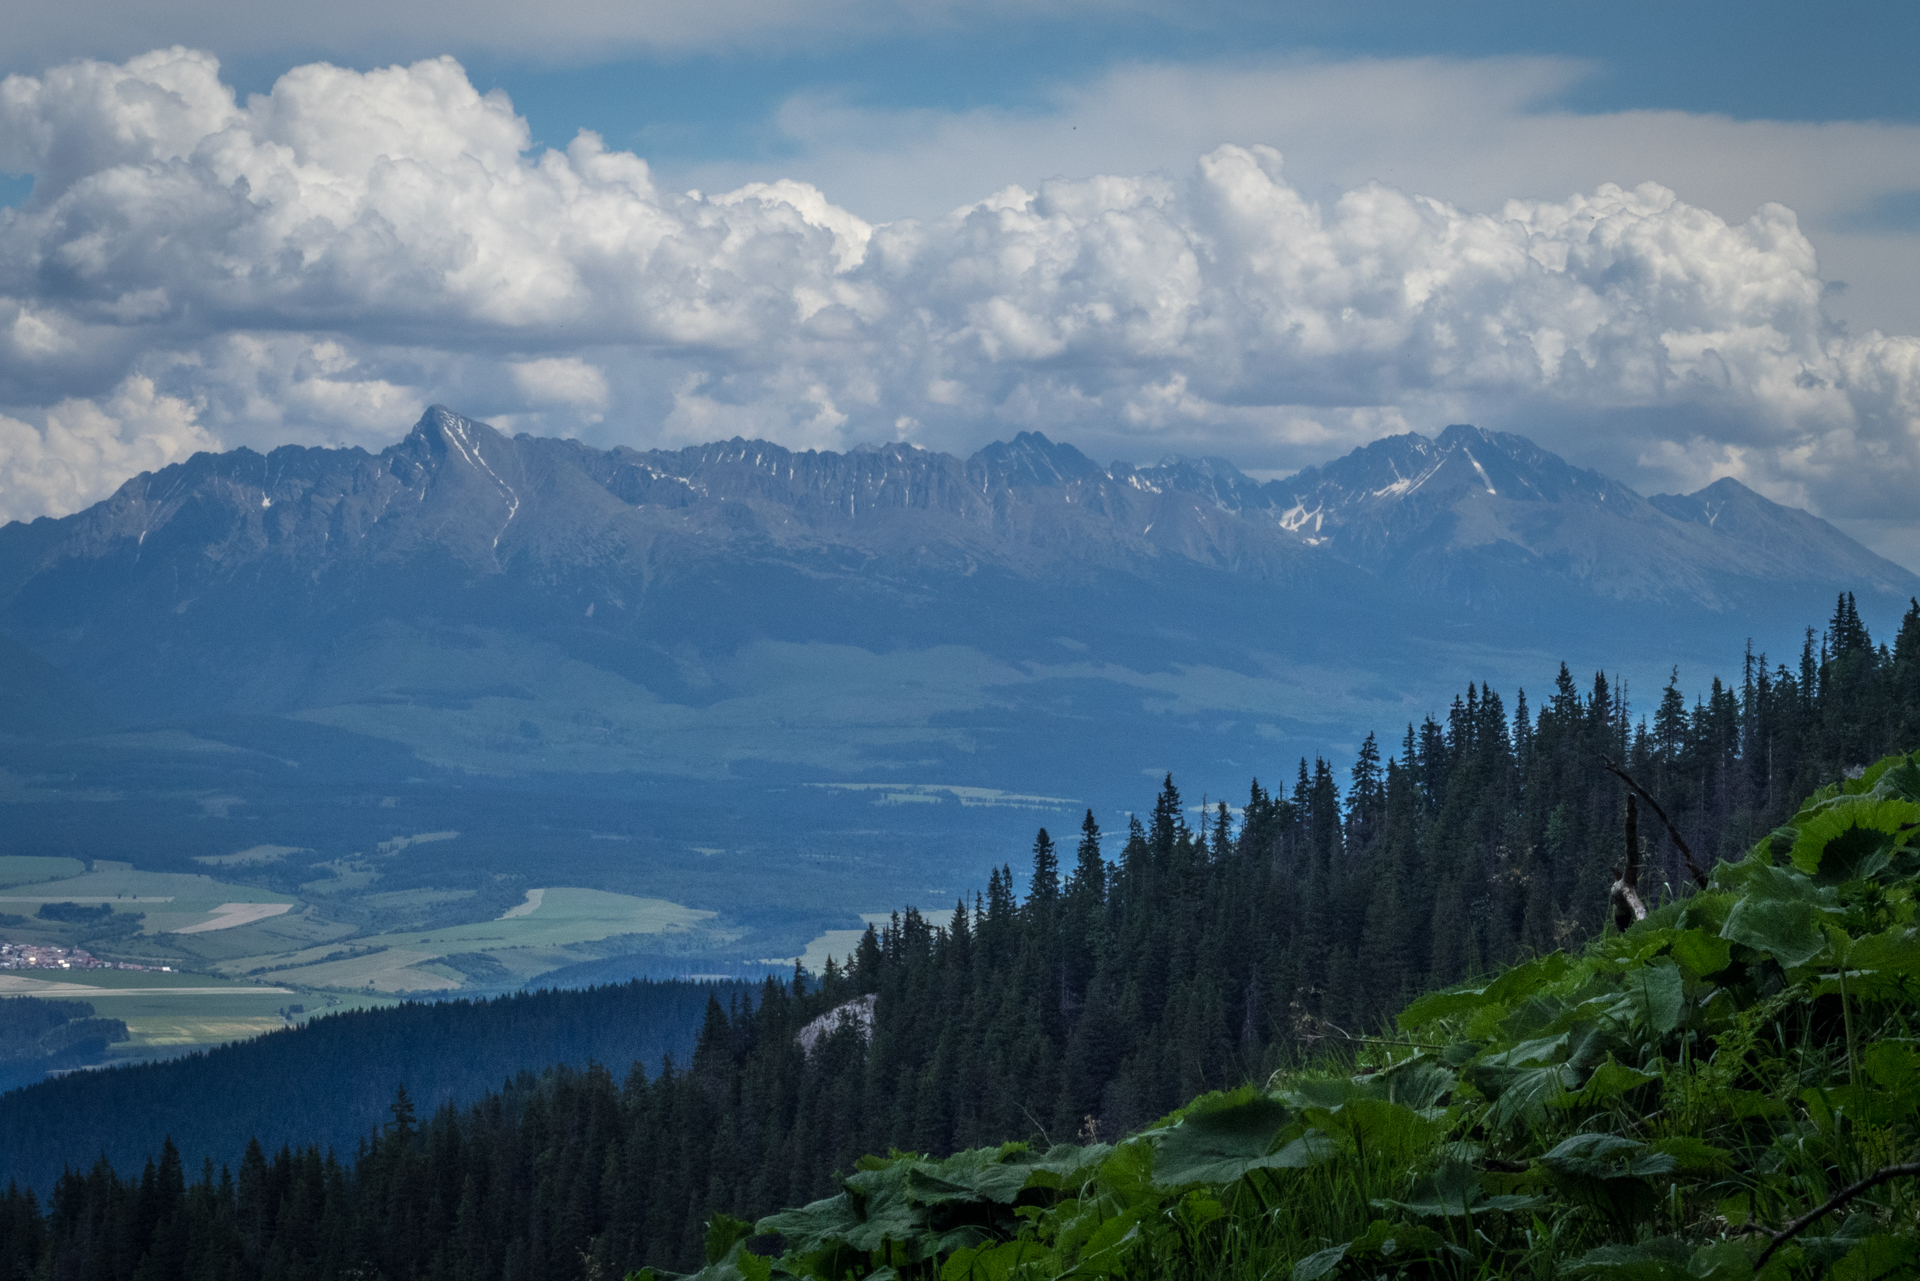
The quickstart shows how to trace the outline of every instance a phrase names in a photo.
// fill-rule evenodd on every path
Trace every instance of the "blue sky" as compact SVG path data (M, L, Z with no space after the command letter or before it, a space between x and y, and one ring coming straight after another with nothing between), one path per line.
M1828 516L1893 557L1920 559L1920 91L1920 5L1779 3L1170 4L1147 0L720 0L665 5L608 0L338 0L327 6L84 0L66 6L11 5L0 63L0 239L0 517L64 510L185 449L300 440L384 443L433 400L518 428L645 446L740 433L822 448L889 436L961 451L1028 426L1071 438L1104 458L1206 452L1281 473L1390 432L1466 419L1515 430L1646 491L1693 488L1726 474Z
M1214 61L1272 52L1317 60L1434 55L1473 58L1534 53L1583 60L1590 71L1555 104L1579 113L1655 108L1785 121L1920 120L1912 52L1920 46L1920 7L1894 3L1820 5L1764 0L1748 3L1669 3L1316 4L1213 6L1169 20L1141 13L993 23L987 30L948 26L837 47L808 40L799 47L629 58L562 66L528 65L490 53L468 62L476 80L508 89L544 140L563 140L581 125L663 157L777 158L781 151L768 119L785 96L824 87L879 109L1000 107L1044 111L1047 87L1128 60Z

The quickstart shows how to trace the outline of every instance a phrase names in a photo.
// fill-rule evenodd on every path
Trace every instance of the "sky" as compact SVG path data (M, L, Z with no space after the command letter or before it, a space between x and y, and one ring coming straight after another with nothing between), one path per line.
M1274 477L1387 435L1467 422L1518 433L1646 492L1690 491L1726 475L1825 517L1891 558L1920 570L1920 81L1920 7L1894 3L1163 4L1153 0L709 0L699 3L339 0L330 6L91 0L56 6L0 2L0 520L64 514L101 499L127 477L211 448L393 443L432 402L517 430L647 448L747 435L822 450L891 439L959 452L1033 428L1106 460L1209 454Z

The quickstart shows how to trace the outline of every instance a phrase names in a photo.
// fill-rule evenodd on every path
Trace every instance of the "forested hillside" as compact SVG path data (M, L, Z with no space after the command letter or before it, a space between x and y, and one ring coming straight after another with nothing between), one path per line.
M749 1223L719 1215L710 1223L699 1281L1050 1280L1065 1277L1415 1281L1428 1278L1625 1281L1888 1281L1920 1273L1920 1047L1920 941L1914 896L1920 871L1920 753L1887 757L1855 778L1821 789L1740 861L1720 863L1693 894L1641 916L1623 876L1621 925L1577 952L1554 950L1471 984L1425 995L1398 1013L1394 1030L1229 1092L1213 1092L1118 1143L1004 1144L933 1158L902 1152L862 1158L835 1195ZM1622 846L1629 870L1637 862L1631 817Z
M103 1155L125 1170L135 1168L170 1137L194 1164L205 1156L228 1162L254 1137L272 1146L296 1142L347 1151L386 1114L397 1087L404 1084L424 1108L472 1100L525 1070L604 1062L659 1064L665 1056L688 1057L711 994L729 1000L742 989L735 985L638 981L581 991L538 991L483 1001L445 1001L323 1016L299 1027L170 1061L71 1074L0 1096L0 1179L45 1190L67 1165L84 1165ZM114 1020L86 1019L67 1034L110 1034L94 1027ZM1 1013L54 1003L0 1001Z
M396 1278L613 1276L643 1264L698 1265L715 1212L749 1218L829 1193L863 1155L897 1148L937 1154L1012 1139L1112 1140L1202 1093L1358 1047L1411 997L1598 934L1622 847L1623 784L1605 765L1615 761L1661 803L1700 860L1732 856L1791 816L1806 792L1920 735L1920 605L1909 611L1893 646L1875 646L1846 597L1794 666L1749 656L1739 676L1690 708L1672 686L1644 718L1601 676L1583 690L1564 669L1538 702L1470 687L1443 720L1412 726L1384 751L1371 739L1344 784L1324 761L1303 762L1287 787L1253 785L1238 816L1222 802L1195 825L1170 778L1144 821L1110 839L1088 819L1076 842L1038 834L1022 901L1009 867L939 930L911 908L816 985L767 983L755 1001L709 1007L698 1050L683 1071L560 1070L419 1123L404 1103L351 1161L313 1150L247 1154L234 1175L206 1166L191 1187L177 1157L162 1153L137 1182L103 1166L62 1180L47 1211L17 1195L8 1203L3 1258L46 1261L60 1277L335 1277L357 1268ZM1658 905L1693 883L1673 841L1653 820L1640 887L1667 926L1679 910ZM872 996L870 1038L856 1016L802 1049L803 1027ZM1674 1023L1635 1048L1637 1072L1676 1048ZM1789 981L1754 969L1761 999Z

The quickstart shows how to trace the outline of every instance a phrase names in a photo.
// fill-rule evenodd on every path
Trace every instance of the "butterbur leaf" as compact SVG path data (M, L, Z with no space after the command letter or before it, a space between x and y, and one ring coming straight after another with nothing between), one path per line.
M1473 1011L1488 1003L1482 987L1430 993L1417 999L1404 1008L1395 1020L1401 1028L1410 1031L1441 1018L1453 1017Z
M1425 1111L1438 1105L1456 1084L1455 1074L1429 1059L1416 1057L1386 1070L1374 1078L1386 1086L1389 1101L1417 1111Z
M1376 1200L1371 1203L1377 1208L1393 1208L1422 1217L1455 1217L1468 1214L1476 1202L1482 1199L1481 1183L1477 1171L1463 1162L1447 1161L1431 1173L1416 1180L1412 1195L1406 1201Z
M1197 1189L1186 1194L1177 1205L1175 1213L1189 1230L1197 1230L1224 1217L1227 1212L1218 1200L1204 1192Z
M1865 1069L1874 1082L1886 1090L1898 1094L1913 1091L1920 1082L1920 1058L1911 1044L1895 1041L1883 1041L1866 1048L1861 1057Z
M1819 1265L1835 1265L1862 1251L1863 1247L1876 1240L1878 1226L1872 1214L1851 1214L1836 1224L1830 1233L1807 1233L1797 1239L1807 1261ZM1835 1275L1841 1274L1841 1269L1835 1268Z
M1880 799L1904 799L1920 803L1920 751L1904 757L1897 756L1884 758L1866 770L1861 781L1869 784L1870 794Z
M1564 977L1574 967L1574 962L1563 952L1555 951L1508 969L1482 991L1484 1001L1509 1005L1539 992L1548 985Z
M1406 1151L1425 1144L1434 1133L1435 1123L1417 1111L1380 1099L1354 1099L1336 1113L1323 1115L1310 1108L1307 1116L1320 1128L1350 1139L1367 1151L1378 1152Z
M716 1263L726 1257L736 1243L754 1234L754 1225L723 1213L712 1215L708 1223L704 1243L705 1261L709 1264Z
M1912 1239L1888 1234L1878 1234L1862 1239L1833 1265L1830 1275L1834 1281L1885 1281L1889 1277L1913 1277L1920 1268L1920 1252Z
M1193 1183L1230 1183L1250 1170L1262 1167L1280 1131L1292 1122L1292 1112L1278 1100L1258 1095L1191 1112L1158 1142L1152 1175L1157 1186L1175 1187Z
M1676 1158L1668 1154L1649 1151L1644 1143L1614 1135L1590 1133L1571 1136L1540 1159L1551 1170L1561 1175L1607 1179L1660 1175L1672 1172L1678 1165Z
M1287 1169L1307 1169L1324 1163L1337 1155L1337 1148L1329 1136L1319 1130L1310 1130L1305 1134L1282 1146L1278 1151L1260 1161L1259 1168Z
M1920 804L1901 798L1868 796L1843 796L1814 807L1810 814L1803 812L1790 856L1795 867L1809 875L1817 874L1823 883L1834 884L1867 876L1887 863L1883 848L1904 825L1920 823Z
M1821 915L1839 910L1832 890L1818 890L1808 879L1787 869L1755 867L1748 878L1747 892L1734 907L1721 933L1723 938L1769 953L1787 967L1802 966L1825 949L1828 940L1820 927Z
M1096 1230L1083 1247L1074 1271L1075 1275L1125 1275L1125 1269L1142 1235L1142 1220L1153 1207L1136 1207L1106 1220Z
M1694 1253L1688 1264L1688 1276L1703 1281L1746 1281L1753 1276L1752 1260L1742 1246L1732 1241L1722 1241L1703 1246Z
M735 1242L719 1259L709 1261L704 1268L688 1277L685 1281L772 1281L772 1261L746 1251L743 1240Z
M1577 1095L1569 1095L1563 1102L1565 1106L1590 1105L1611 1099L1658 1080L1657 1076L1623 1065L1610 1057L1593 1072Z
M1700 927L1681 932L1675 939L1671 948L1671 956L1696 977L1704 978L1723 971L1731 962L1731 949L1727 940Z
M759 1220L755 1226L757 1232L763 1234L779 1233L789 1241L791 1249L797 1253L810 1253L833 1241L842 1239L859 1225L860 1221L852 1206L851 1198L843 1194L813 1202L803 1207L778 1213Z
M1339 1078L1335 1079L1312 1079L1293 1082L1288 1097L1295 1107L1314 1108L1335 1112L1355 1100L1384 1098L1388 1091L1376 1078L1359 1080Z
M1685 1015L1684 983L1678 967L1670 961L1655 961L1625 975L1624 982L1633 999L1636 1014L1653 1033L1663 1036L1677 1029Z
M1471 1072L1470 1077L1484 1093L1497 1094L1494 1104L1487 1114L1487 1124L1494 1129L1504 1129L1518 1123L1536 1127L1545 1121L1547 1109L1580 1083L1578 1070L1569 1064L1524 1068L1495 1068Z
M1292 1281L1317 1281L1334 1271L1345 1258L1349 1248L1347 1244L1341 1244L1315 1253L1295 1263L1292 1273Z
M1598 1278L1602 1281L1690 1281L1689 1267L1694 1253L1685 1243L1669 1238L1656 1238L1639 1244L1602 1246L1561 1266L1563 1274L1576 1277Z
M1892 862L1892 850L1898 845L1897 839L1872 828L1856 827L1843 832L1827 842L1821 853L1820 867L1813 875L1816 885L1839 885L1876 876Z
M941 1281L1011 1281L1016 1277L1057 1275L1054 1253L1032 1240L1016 1240L1008 1242L965 1248L954 1251L943 1265L940 1273ZM870 1274L866 1281L875 1281L879 1274Z
M1536 1209L1546 1204L1543 1198L1517 1195L1488 1196L1483 1193L1479 1173L1463 1162L1447 1161L1431 1174L1416 1181L1412 1196L1406 1201L1376 1200L1371 1203L1377 1209L1394 1209L1423 1218L1451 1218L1489 1212L1510 1212Z
M1658 1192L1648 1179L1672 1172L1679 1165L1674 1155L1646 1150L1643 1144L1613 1135L1581 1133L1563 1142L1541 1159L1563 1194L1605 1212L1621 1230L1647 1218L1659 1207Z

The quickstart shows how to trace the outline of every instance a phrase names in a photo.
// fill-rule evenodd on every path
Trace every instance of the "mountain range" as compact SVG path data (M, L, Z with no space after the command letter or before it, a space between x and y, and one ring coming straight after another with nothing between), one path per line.
M437 406L388 450L301 448L207 454L127 481L109 499L74 515L0 527L0 724L15 775L52 773L148 800L144 839L182 859L239 840L161 796L233 796L261 840L328 851L328 814L301 779L336 778L342 795L413 795L393 834L456 826L480 787L522 798L489 811L533 815L517 846L577 868L576 879L751 914L764 890L739 886L742 866L791 865L803 845L816 870L781 892L808 912L874 910L974 881L995 840L1093 808L1114 823L1137 778L1173 770L1194 794L1238 793L1251 775L1286 777L1299 756L1346 756L1370 730L1392 737L1475 681L1543 687L1559 663L1625 676L1644 706L1677 663L1687 690L1734 671L1747 642L1789 661L1842 590L1882 629L1920 588L1920 580L1817 518L1723 479L1691 495L1646 496L1514 436L1465 426L1390 437L1284 479L1258 481L1218 457L1105 466L1034 431L962 458L896 443L831 454L738 439L673 451L593 448L576 441L512 436ZM23 852L69 851L107 809L73 801L16 824ZM619 806L648 856L608 862L604 805ZM973 827L937 817L965 805Z

